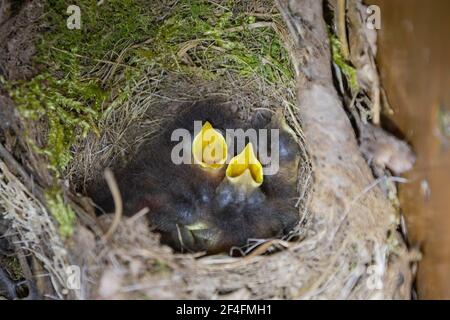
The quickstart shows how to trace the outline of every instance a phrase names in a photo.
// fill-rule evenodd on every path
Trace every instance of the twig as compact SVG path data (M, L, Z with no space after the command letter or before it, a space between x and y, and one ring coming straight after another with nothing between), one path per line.
M337 27L338 37L341 44L341 49L343 57L348 62L350 55L346 30L346 0L338 0L337 9Z
M229 33L234 32L243 31L243 30L248 28L249 30L266 27L269 27L275 30L275 23L271 22L257 22L244 26L240 26L231 28L224 30L225 33Z
M279 244L287 248L290 246L287 242L277 239L273 240L269 240L261 244L258 244L255 250L251 251L249 254L244 257L244 259L248 259L252 258L256 256L259 256L267 252L271 247L276 245Z
M122 216L123 212L123 205L122 200L118 186L113 174L113 173L110 169L106 169L104 173L105 179L111 192L113 199L115 207L115 213L113 221L109 229L103 238L107 242L117 229L121 221Z
M381 117L381 109L380 96L380 92L379 85L375 84L373 87L373 92L372 90L373 96L373 100L374 98L373 105L373 116L372 114L373 120L373 124L378 126L380 125Z
M272 18L281 16L281 14L279 13L266 13L248 12L244 12L245 15L257 17L266 18Z
M17 236L13 236L13 241L15 248L16 253L17 251L17 257L22 271L24 276L27 281L29 290L29 294L27 298L25 299L30 300L34 300L39 299L40 294L38 289L34 280L34 277L30 267L25 257L25 254L23 249L19 244L19 240Z
M135 214L127 220L128 225L129 224L133 224L142 217L146 215L149 211L149 209L148 207L144 207L144 208L140 210Z
M125 64L120 63L106 60L93 58L86 56L70 52L70 51L65 50L51 46L50 48L59 52L74 56L80 58L86 59L98 62L112 65L118 67L116 66L120 66L130 68L137 69L136 67Z

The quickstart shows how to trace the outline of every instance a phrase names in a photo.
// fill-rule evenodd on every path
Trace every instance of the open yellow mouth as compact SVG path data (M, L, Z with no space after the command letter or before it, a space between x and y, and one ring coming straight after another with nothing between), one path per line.
M226 172L226 176L231 183L239 185L246 187L258 188L263 182L263 170L262 166L260 162L257 158L254 152L252 143L248 143L242 152L233 158L231 160L227 168Z
M192 151L194 162L204 168L215 169L221 168L225 164L227 157L227 145L225 140L222 134L213 128L211 124L207 120L201 130L195 137L193 141Z

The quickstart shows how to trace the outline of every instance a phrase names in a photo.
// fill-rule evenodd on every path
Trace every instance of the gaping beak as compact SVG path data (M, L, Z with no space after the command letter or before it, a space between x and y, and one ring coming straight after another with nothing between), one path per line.
M201 130L195 137L193 141L192 147L192 151L194 163L199 164L202 168L209 169L218 169L222 167L225 163L227 158L227 145L225 140L222 134L213 128L211 124L207 120Z
M252 143L248 143L242 152L233 158L231 160L227 168L226 173L226 178L234 185L246 190L252 190L258 188L263 182L263 170L262 166L260 162L257 158L254 152L253 148Z

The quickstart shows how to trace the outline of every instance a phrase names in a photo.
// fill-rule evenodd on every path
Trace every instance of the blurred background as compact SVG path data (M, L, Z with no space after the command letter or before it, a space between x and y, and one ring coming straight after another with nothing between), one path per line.
M450 1L446 0L423 1L419 0L367 0L366 5L375 4L381 8L382 26L378 33L379 39L378 61L383 85L392 110L385 113L411 144L419 157L414 170L406 176L411 182L402 186L400 192L403 212L406 218L409 235L409 241L412 246L418 246L424 255L418 269L417 288L420 299L450 299L450 199L450 38Z

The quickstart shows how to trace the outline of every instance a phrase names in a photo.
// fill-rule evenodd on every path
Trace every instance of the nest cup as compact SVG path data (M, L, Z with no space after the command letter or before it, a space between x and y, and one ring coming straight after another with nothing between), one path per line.
M26 250L32 253L39 266L48 271L52 295L58 298L145 299L289 299L389 298L406 297L410 280L404 262L406 255L401 240L394 234L385 242L386 234L380 235L380 230L388 230L384 220L372 221L372 229L367 226L367 218L347 214L344 219L332 212L311 211L309 200L314 190L313 172L308 152L308 142L303 135L301 119L296 97L297 85L293 78L282 82L269 82L257 74L243 76L231 71L212 80L196 75L148 67L129 88L130 92L127 99L106 109L99 123L100 135L90 133L86 139L79 139L72 148L74 157L64 172L64 199L77 214L73 236L65 241L61 239L54 219L43 204L45 200L34 196L30 186L14 175L5 163L0 162L0 205ZM302 157L299 167L297 207L300 221L296 228L283 239L253 239L241 250L244 257L237 258L222 254L206 256L174 253L171 248L160 244L158 234L152 231L145 218L145 213L141 212L116 224L108 239L105 235L114 223L115 216L111 214L96 217L86 192L89 186L102 181L105 168L121 167L137 152L144 142L155 137L172 117L186 104L206 99L213 100L234 112L247 122L255 112L282 108L287 122L297 135ZM118 66L99 63L86 74L107 82ZM271 24L290 51L293 45L283 24ZM74 286L69 280L71 267L77 267L81 281ZM273 2L259 2L263 14L273 14ZM42 132L34 130L35 140L40 141ZM30 147L27 157L33 158L33 151ZM389 261L394 254L402 259ZM42 172L34 172L39 176L48 169L41 167ZM328 194L324 202L334 201Z
M144 293L150 297L156 297L164 291L164 298L211 298L234 292L231 288L209 293L200 284L194 297L188 293L192 290L188 286L182 296L175 288L179 286L180 273L194 272L197 276L202 273L210 279L210 271L219 276L217 281L222 277L228 278L233 269L239 270L244 266L249 266L260 259L262 264L265 259L264 255L282 254L283 250L304 238L306 234L307 214L306 206L311 180L311 170L300 126L291 116L295 114L295 106L294 83L283 88L265 83L256 76L252 79L236 78L212 82L176 74L169 74L157 82L159 90L155 93L153 80L149 80L144 76L139 87L129 101L109 115L115 122L105 121L112 126L105 129L105 134L100 137L93 135L78 148L77 157L69 169L71 185L81 190L99 182L106 167L119 167L126 164L128 158L139 151L140 146L147 140L154 138L163 129L165 124L185 106L198 101L207 100L233 112L243 120L248 121L257 111L273 112L280 107L284 109L287 121L296 133L301 152L302 160L299 166L298 197L297 205L300 224L283 239L249 239L248 245L242 248L231 248L240 251L245 258L232 258L227 255L213 255L199 258L199 254L185 254L173 253L171 249L159 243L159 236L151 231L142 215L138 214L123 221L112 237L111 242L95 245L106 246L109 253L104 258L91 261L94 265L99 263L109 265L98 269L105 270L102 275L98 275L101 283L116 282L118 277L124 282L133 283L137 286L136 290L132 290L127 294L134 296ZM115 218L112 214L99 217L99 223L105 231ZM98 291L93 294L106 298L120 296L120 292L105 292L100 284ZM151 288L158 287L160 281L168 282L167 276L170 280L164 290L159 288L155 294ZM120 267L112 265L111 254L120 262ZM224 275L219 277L221 267ZM115 132L119 127L123 132ZM138 289L146 286L150 289ZM145 280L148 276L152 280Z

